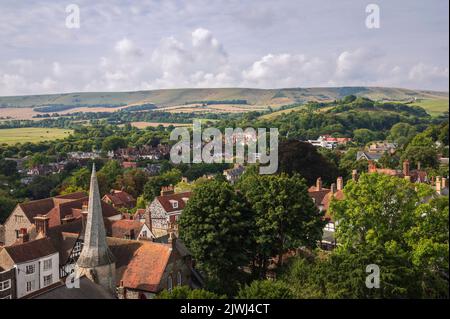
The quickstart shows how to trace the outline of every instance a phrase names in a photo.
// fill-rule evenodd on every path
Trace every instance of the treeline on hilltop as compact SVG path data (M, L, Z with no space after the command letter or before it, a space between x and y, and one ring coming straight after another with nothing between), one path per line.
M195 104L209 105L228 104L238 104L247 105L248 103L248 101L243 99L234 99L230 100L211 100L191 101L183 103L186 105Z
M349 96L344 99L326 103L309 102L301 108L283 113L273 118L267 119L260 116L261 113L255 112L245 113L238 120L226 119L219 124L222 128L227 127L277 127L282 139L298 139L302 140L315 139L322 135L327 134L337 137L347 137L354 138L360 133L365 133L376 139L385 139L392 126L398 123L404 123L415 126L418 131L423 131L429 124L438 124L446 121L446 115L434 119L421 107L398 103L388 102L375 102L366 98Z
M64 111L69 109L83 107L92 108L97 107L114 108L119 107L126 106L126 104L120 103L118 104L49 104L44 106L34 107L33 110L37 112L45 113L56 112Z

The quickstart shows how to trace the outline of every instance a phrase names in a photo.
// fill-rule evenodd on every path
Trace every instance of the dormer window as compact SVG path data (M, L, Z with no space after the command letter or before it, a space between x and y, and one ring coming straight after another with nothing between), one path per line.
M176 209L177 209L179 205L178 206L178 201L174 200L169 201L171 202L173 208Z

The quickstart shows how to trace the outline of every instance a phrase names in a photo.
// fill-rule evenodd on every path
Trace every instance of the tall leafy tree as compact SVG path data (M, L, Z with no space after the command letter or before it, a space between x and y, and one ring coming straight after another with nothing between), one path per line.
M306 183L299 175L289 176L285 174L268 176L264 175L250 174L243 179L239 185L240 189L253 209L255 248L255 259L253 266L260 278L265 278L269 258L277 255L279 266L283 261L283 254L289 250L303 246L314 247L322 235L322 230L324 226L323 214L319 212L308 194Z
M313 185L318 177L320 177L327 183L332 183L337 178L337 166L320 154L314 146L308 143L295 140L291 140L280 143L279 148L279 172L283 172L289 174L299 173L303 177L305 178L308 185Z
M248 250L252 239L250 231L251 213L245 205L245 200L228 183L211 180L197 186L184 209L179 221L179 231L180 237L191 251L194 257L198 262L199 269L205 273L211 288L232 295L236 289L241 273L241 267L246 266L249 262Z
M331 201L330 212L337 222L337 240L340 245L335 252L343 261L354 259L353 265L359 265L358 272L363 267L365 262L377 264L381 270L381 283L384 287L375 294L381 297L448 297L448 235L449 231L448 210L448 198L432 199L436 196L429 186L422 184L417 185L406 180L381 174L363 174L357 183L351 181L344 187L345 199L340 201Z
M257 280L248 285L241 287L237 295L237 299L292 299L294 295L293 294L289 285L282 281Z

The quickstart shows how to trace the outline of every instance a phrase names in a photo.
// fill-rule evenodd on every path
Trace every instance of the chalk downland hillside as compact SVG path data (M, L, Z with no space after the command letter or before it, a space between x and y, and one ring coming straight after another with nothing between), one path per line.
M269 107L276 108L284 105L295 104L302 104L309 101L327 102L342 98L351 94L368 98L378 101L393 101L410 102L421 106L430 111L430 114L435 115L448 111L448 104L449 96L448 92L442 92L393 88L371 87L336 87L332 88L304 88L270 89L224 88L200 89L174 89L128 92L98 92L19 96L0 97L0 118L7 109L26 108L36 111L40 109L48 110L48 106L53 106L57 109L69 112L73 110L91 112L100 108L110 111L118 110L125 107L152 104L157 108L178 107L191 104L203 104L203 108L217 109L217 104L235 106L237 111L245 111L260 110Z

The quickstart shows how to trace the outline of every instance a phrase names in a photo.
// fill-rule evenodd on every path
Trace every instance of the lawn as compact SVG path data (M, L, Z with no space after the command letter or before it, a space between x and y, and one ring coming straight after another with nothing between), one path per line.
M435 116L439 115L447 111L449 111L449 100L447 99L424 99L413 103L415 105L417 105L423 107L430 115Z
M72 130L55 128L15 128L13 129L0 129L0 144L7 144L12 145L18 143L23 143L28 142L35 143L43 141L47 141L51 140L62 139L69 136L73 132Z

